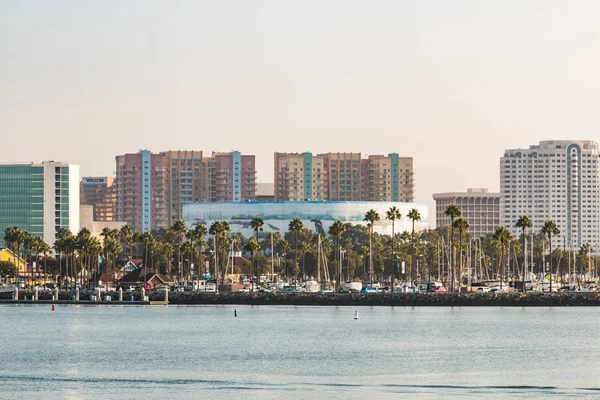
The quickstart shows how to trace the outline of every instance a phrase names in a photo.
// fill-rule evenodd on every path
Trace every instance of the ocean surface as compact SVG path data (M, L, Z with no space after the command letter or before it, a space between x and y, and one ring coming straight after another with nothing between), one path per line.
M0 310L0 399L389 399L401 398L424 399L495 399L600 398L600 308L450 308L211 306L60 306L52 312L49 305L1 305ZM353 319L355 310L359 310L359 320Z

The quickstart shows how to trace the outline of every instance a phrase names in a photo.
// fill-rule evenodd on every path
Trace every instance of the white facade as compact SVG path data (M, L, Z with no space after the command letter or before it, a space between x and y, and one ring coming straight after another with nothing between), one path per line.
M533 223L533 231L539 232L545 220L553 220L561 232L552 245L558 247L577 248L585 243L590 243L594 249L598 249L600 244L599 218L600 204L600 186L599 153L598 143L591 141L558 141L543 141L526 149L516 149L506 150L504 155L500 160L500 223L508 228L512 234L518 236L521 232L516 226L517 219L523 214L529 215Z
M80 195L80 187L79 183L80 177L80 166L76 164L49 161L42 163L44 170L44 178L43 233L43 239L52 247L56 239L56 235L61 227L68 229L75 234L78 232L80 224L80 211L79 207Z

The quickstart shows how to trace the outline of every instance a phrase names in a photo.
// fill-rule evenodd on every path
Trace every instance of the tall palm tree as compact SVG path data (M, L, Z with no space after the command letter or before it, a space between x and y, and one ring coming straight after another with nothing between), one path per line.
M298 248L298 233L302 231L305 228L301 219L297 217L294 218L294 219L290 221L288 228L290 232L294 232L295 238L295 267L294 271L295 277L295 281L296 281L298 273L298 254L297 256Z
M376 210L371 209L366 212L363 221L368 223L369 231L369 273L370 283L372 286L373 280L373 253L372 248L373 250L372 244L374 223L380 221L380 217Z
M306 275L306 255L311 252L311 246L310 242L303 242L300 247L302 255L302 278L305 279Z
M76 247L79 251L81 270L80 284L83 286L83 280L84 272L88 270L89 259L87 259L89 250L89 246L92 238L91 233L87 228L81 228L78 232L75 239L76 241ZM75 264L76 277L77 275L77 269Z
M254 269L255 267L255 254L259 253L262 249L258 242L256 238L252 237L254 238L249 239L247 242L244 247L244 251L250 252ZM254 290L254 280L252 280L252 284L251 289L253 293ZM256 270L253 272L256 273Z
M463 269L463 256L462 251L463 233L467 231L470 226L468 222L465 218L461 217L454 221L453 227L459 230L459 248L458 252L459 258L459 267L458 278L460 279Z
M111 272L114 271L114 262L116 257L122 250L118 242L115 238L114 234L106 240L104 244L104 252L107 258L106 260L107 282L107 291L111 280ZM112 256L112 261L110 260Z
M414 282L414 276L413 276L415 268L414 267L415 262L414 246L415 222L421 220L421 217L419 212L416 208L412 208L408 213L407 216L412 222L411 245L411 278Z
M511 234L505 226L499 226L496 230L493 235L494 239L498 241L501 245L501 259L500 257L501 267L500 288L503 289L503 282L505 275L505 266L504 257L506 250L506 245L513 239Z
M530 219L527 215L523 214L519 218L516 223L516 227L520 228L522 231L523 244L522 248L523 254L523 283L522 292L526 292L525 282L526 280L525 273L526 275L526 263L527 265L526 256L526 228L532 228L533 225Z
M105 265L105 269L107 282L107 288L108 290L109 272L110 267L109 256L111 251L113 250L114 246L111 242L114 238L114 234L113 230L108 227L104 227L99 235L103 238L103 253Z
M231 231L230 224L226 221L214 221L209 229L209 234L214 235L215 247L215 276L217 280L219 275L218 272L219 270L218 265L219 257L218 259L219 247L219 238L223 238L227 233Z
M134 238L133 231L130 225L126 224L121 227L121 228L119 232L119 237L121 240L124 246L123 246L126 253L125 256L126 260L129 260L129 256L131 256L131 246L133 242Z
M446 216L450 217L451 221L451 254L449 258L449 265L451 273L451 291L454 291L455 276L454 253L455 255L454 240L454 223L455 219L461 216L462 214L459 208L455 204L450 204L445 211Z
M99 271L97 267L98 265L98 260L100 255L103 254L103 249L102 244L99 239L95 238L97 237L92 237L88 245L88 250L90 262L93 259L96 264L96 273L100 272ZM90 272L92 268L90 264ZM88 278L88 286L89 284L89 276Z
M42 255L43 255L44 259L44 282L47 283L48 276L47 269L47 259L51 251L51 249L49 245L42 239L40 245L39 250Z
M342 279L341 270L341 264L340 240L342 236L346 229L345 225L338 219L331 225L328 231L329 235L335 238L334 247L334 252L336 260L336 272L337 278L336 276L336 281L338 284L338 288L341 283Z
M259 242L259 231L263 231L264 222L262 218L259 216L255 216L250 223L251 228L255 231L255 236L257 245ZM252 259L253 269L253 281L258 279L257 271L257 267L254 258ZM253 284L252 288L255 285ZM257 285L258 287L258 283L257 281Z
M185 238L185 234L187 230L184 220L179 219L174 221L172 226L170 227L170 231L175 239L178 245L178 269L179 279L181 280L182 271L182 267L181 250L183 239Z
M191 229L186 233L186 237L194 244L195 251L198 256L198 265L195 269L196 274L199 275L202 267L202 262L203 240L204 236L208 233L206 226L203 224L198 224Z
M547 236L549 240L549 247L550 247L549 251L550 255L549 260L549 265L550 273L549 271L550 281L549 289L552 293L552 237L560 234L560 231L556 224L553 220L546 220L544 224L541 229L541 233Z
M392 283L391 289L394 293L394 285L396 277L396 269L395 246L395 221L400 220L402 216L400 210L396 206L392 206L386 213L386 219L391 220L392 222L391 250L392 274Z

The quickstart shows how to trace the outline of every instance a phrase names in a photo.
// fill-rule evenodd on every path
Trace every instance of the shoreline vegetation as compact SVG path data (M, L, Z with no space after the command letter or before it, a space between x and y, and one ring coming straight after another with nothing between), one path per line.
M422 293L386 293L382 294L346 293L235 293L169 292L168 303L172 305L218 305L327 306L404 306L481 307L489 306L496 307L555 307L600 306L600 293L571 292L557 293L534 292L530 293L449 293L444 294ZM123 294L123 302L117 302L118 292L107 293L114 301L106 301L90 302L91 293L84 293L80 295L81 304L90 305L142 305L140 295L127 292ZM10 294L5 293L0 296L0 304L52 304L52 294L40 292L39 302L33 301L31 292L22 292L18 301L11 300ZM165 305L164 293L148 295L150 303ZM71 304L79 304L72 300L72 292L62 291L59 295L59 302L67 301Z

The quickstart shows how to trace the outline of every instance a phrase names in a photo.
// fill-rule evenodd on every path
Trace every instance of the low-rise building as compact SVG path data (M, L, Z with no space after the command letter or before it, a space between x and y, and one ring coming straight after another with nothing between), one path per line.
M447 207L452 204L456 205L470 225L469 231L475 239L489 233L493 233L500 223L500 194L488 192L488 189L468 189L467 192L459 192L437 193L432 195L436 203L436 226L448 226L452 223L450 217L445 214Z

